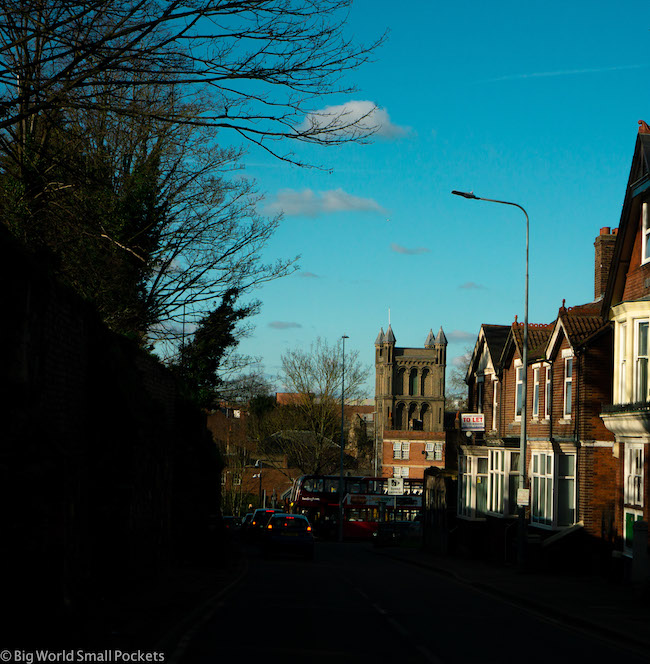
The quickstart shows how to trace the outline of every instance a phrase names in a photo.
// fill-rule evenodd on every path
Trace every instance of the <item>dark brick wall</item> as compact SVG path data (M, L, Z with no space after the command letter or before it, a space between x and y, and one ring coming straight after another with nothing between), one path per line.
M51 616L62 607L83 607L83 601L156 576L175 557L186 557L191 548L200 546L208 517L219 505L220 461L206 427L204 414L180 400L172 375L153 357L139 350L135 344L107 330L91 306L52 279L45 258L29 255L0 228L0 270L5 318L0 330L1 401L3 410L0 456L0 484L3 488L1 549L5 562L3 587L19 609Z

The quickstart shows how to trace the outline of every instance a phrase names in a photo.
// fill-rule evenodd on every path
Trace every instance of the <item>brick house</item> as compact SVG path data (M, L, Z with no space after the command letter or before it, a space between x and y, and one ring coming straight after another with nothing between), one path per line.
M522 367L524 326L516 321L510 327L485 325L481 328L467 374L470 411L484 414L485 430L471 433L459 452L459 492L458 505L460 544L494 558L513 558L517 502L522 411L526 413L527 423L526 474L531 499L527 514L529 540L551 558L555 550L568 546L592 544L603 553L613 542L615 490L614 438L599 416L611 397L612 345L611 327L601 307L603 274L608 269L607 250L612 240L596 240L595 302L570 308L562 305L553 324L529 325L527 367ZM527 399L525 411L522 407L524 370L527 382Z
M441 327L436 337L430 329L423 348L408 348L396 346L396 340L390 324L385 334L381 328L375 343L375 362L376 376L375 399L376 420L375 431L381 466L380 475L384 477L407 477L419 479L423 478L425 469L434 466L441 468L445 466L445 435L444 428L446 348L447 340Z
M641 121L624 199L618 232L615 237L611 269L607 276L605 293L601 305L601 313L613 322L614 355L611 405L603 407L602 418L605 425L615 436L614 457L616 464L615 484L617 493L614 520L617 548L624 556L632 556L636 521L647 523L650 518L648 488L648 445L650 441L650 382L648 378L648 358L650 319L650 126ZM637 539L641 554L647 550L647 525Z

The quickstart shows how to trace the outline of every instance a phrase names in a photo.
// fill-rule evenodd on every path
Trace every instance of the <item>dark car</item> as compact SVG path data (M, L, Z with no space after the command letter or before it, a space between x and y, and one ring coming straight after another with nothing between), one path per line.
M246 530L246 539L250 542L258 542L262 533L270 518L275 514L281 512L280 510L269 508L259 508L254 511Z
M298 555L307 559L314 559L314 538L311 525L306 517L301 515L292 515L280 513L272 516L265 527L261 544L264 555L269 556L276 554L291 554Z
M226 531L231 534L238 532L241 526L241 518L234 516L223 516L223 524Z

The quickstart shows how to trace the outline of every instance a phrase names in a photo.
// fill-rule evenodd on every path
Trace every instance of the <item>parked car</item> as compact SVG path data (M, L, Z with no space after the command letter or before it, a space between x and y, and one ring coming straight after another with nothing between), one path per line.
M297 555L311 560L314 556L314 538L311 525L306 517L302 515L292 515L280 513L272 515L263 532L261 543L263 554L267 556L278 554L290 554Z
M416 540L422 536L422 525L420 520L413 521L390 521L380 523L377 529L373 535L373 544L376 546L385 546L398 545L403 542Z
M223 524L225 529L227 533L232 534L239 532L241 525L241 517L232 516L228 515L223 517Z

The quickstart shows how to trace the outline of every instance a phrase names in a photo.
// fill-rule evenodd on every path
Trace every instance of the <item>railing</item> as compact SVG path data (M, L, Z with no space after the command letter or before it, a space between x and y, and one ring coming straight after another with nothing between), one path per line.
M633 403L613 404L603 405L601 411L603 413L632 413L636 412L643 413L650 412L650 402L637 402Z

